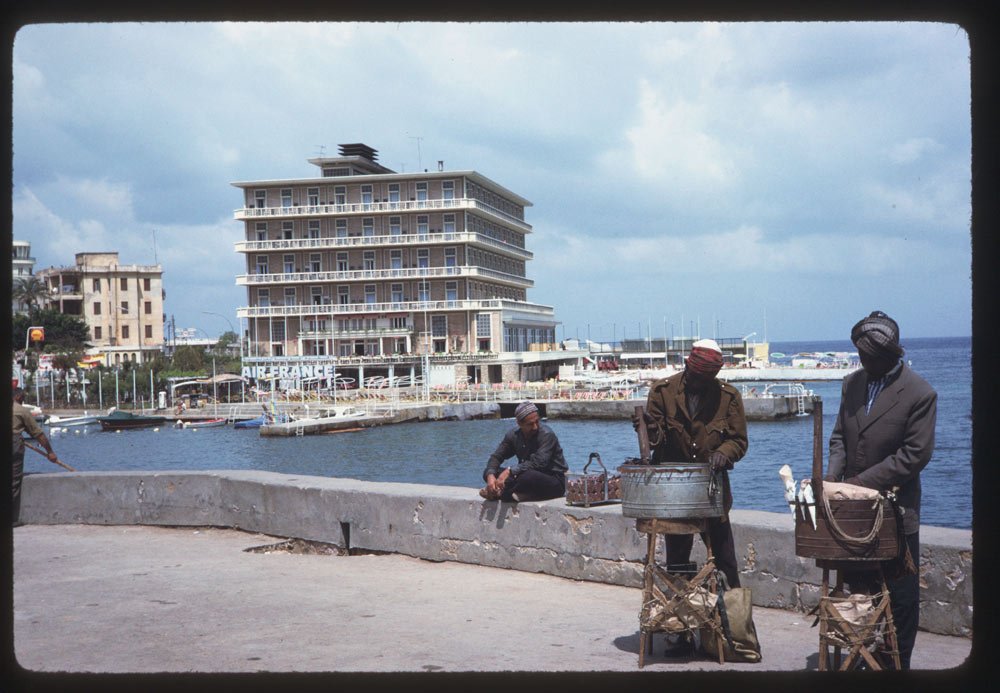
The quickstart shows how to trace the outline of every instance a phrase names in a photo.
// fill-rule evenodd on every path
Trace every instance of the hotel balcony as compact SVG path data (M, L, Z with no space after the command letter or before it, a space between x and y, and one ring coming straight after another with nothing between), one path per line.
M363 338L387 338L413 336L414 327L405 327L404 328L340 329L308 330L300 331L296 337L300 340Z
M234 211L234 218L239 221L330 216L347 216L451 210L474 210L525 233L531 233L531 225L516 217L477 200L469 198L436 199L412 201L335 204L299 205L271 207L245 207Z
M237 286L268 286L290 284L341 283L347 282L455 278L485 278L494 282L521 288L529 288L535 285L533 280L520 276L480 267L466 266L445 267L380 269L315 272L311 271L280 273L266 273L238 275L236 279Z
M339 304L248 306L239 308L236 315L240 318L277 318L307 316L370 316L374 314L409 312L414 313L428 311L440 312L447 311L510 310L525 314L535 314L542 318L552 318L553 308L549 306L505 299L452 300L445 300Z
M529 260L533 258L533 253L523 248L491 238L483 234L468 232L448 232L420 234L412 233L375 236L358 236L296 239L282 239L262 241L242 241L234 244L236 252L249 253L284 251L316 251L362 247L420 245L434 245L464 243L473 246L482 246L520 259Z

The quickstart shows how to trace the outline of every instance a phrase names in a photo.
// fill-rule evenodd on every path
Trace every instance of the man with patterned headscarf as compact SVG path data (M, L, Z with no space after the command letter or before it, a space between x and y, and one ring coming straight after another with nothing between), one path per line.
M708 534L717 568L723 572L731 588L741 586L732 531L727 517L733 501L727 472L748 450L747 426L742 399L737 389L716 377L723 364L723 356L720 346L712 339L694 341L683 372L652 383L647 400L645 423L649 437L653 464L684 462L708 463L721 482L723 491L724 516L708 520ZM677 570L689 562L694 535L667 535L666 539L667 570ZM685 638L677 647L669 649L667 654L683 654L694 648L690 638ZM637 428L640 423L635 417L632 424Z
M525 401L518 405L515 411L517 426L506 434L490 458L482 476L487 485L478 492L484 499L511 502L546 500L561 497L565 494L565 475L568 470L561 446L555 434L547 425L541 424L538 408L533 402ZM517 464L500 469L502 462L516 456Z
M839 412L829 443L829 461L826 480L840 481L884 491L898 487L896 493L908 550L913 562L919 560L920 471L929 463L934 448L937 394L927 382L908 367L901 358L904 352L899 342L899 328L896 322L882 311L875 311L854 325L850 338L857 348L863 368L844 378ZM910 568L889 575L888 583L892 613L897 633L901 667L908 670L919 619L919 575L911 562ZM848 573L845 577L853 591L874 587L864 574Z

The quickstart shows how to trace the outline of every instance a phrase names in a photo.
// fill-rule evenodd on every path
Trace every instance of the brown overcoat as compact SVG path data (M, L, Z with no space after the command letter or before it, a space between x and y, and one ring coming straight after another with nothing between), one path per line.
M685 389L685 372L652 383L645 408L652 421L647 427L654 465L669 462L708 462L708 454L716 450L725 454L731 465L741 459L748 449L747 425L741 395L736 388L718 379L702 393L698 411L693 415L688 412ZM724 507L727 514L732 506L732 496L727 472L723 472Z

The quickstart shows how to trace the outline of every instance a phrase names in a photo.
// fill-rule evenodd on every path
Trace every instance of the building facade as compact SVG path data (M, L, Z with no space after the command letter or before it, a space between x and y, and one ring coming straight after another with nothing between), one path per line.
M340 156L309 159L318 170L313 178L233 182L243 192L243 205L234 216L244 227L244 239L235 245L244 258L246 271L236 279L245 288L247 305L237 310L246 343L243 372L251 377L276 375L281 367L324 366L323 374L348 371L360 383L368 376L411 376L429 363L451 367L456 376L476 382L535 379L558 372L558 364L576 356L557 352L553 307L529 302L527 292L534 285L525 268L533 256L524 243L532 229L523 212L532 203L473 170L445 171L441 161L435 172L397 173L377 164L377 151L361 143L339 146Z
M99 354L104 365L116 368L126 362L143 363L162 351L164 342L164 323L162 269L161 265L120 265L117 252L85 252L75 254L75 266L43 269L38 274L46 283L49 290L48 305L62 313L79 317L85 322L90 332L91 347L87 354Z
M32 276L34 271L35 259L31 255L31 251L30 242L24 241L12 240L12 288L18 281ZM24 302L17 300L12 300L12 313L26 313L30 307Z

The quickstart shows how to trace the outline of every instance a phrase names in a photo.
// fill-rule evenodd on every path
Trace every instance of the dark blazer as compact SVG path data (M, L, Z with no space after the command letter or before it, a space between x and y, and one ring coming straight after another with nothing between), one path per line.
M718 380L701 395L702 400L697 413L693 414L687 410L685 373L682 372L652 383L647 399L646 412L652 421L647 427L654 465L672 462L693 462L707 463L708 454L714 451L722 452L729 459L730 467L744 456L748 448L747 426L741 394L733 386ZM727 514L732 506L733 500L727 472L722 472L724 507Z
M887 490L899 486L898 500L903 509L903 526L905 533L911 534L919 530L921 489L919 474L931 459L935 441L936 407L937 394L931 386L904 363L895 379L878 395L870 413L865 413L867 394L867 373L862 369L847 376L843 382L840 408L829 444L829 464L826 478L839 481L855 477L860 485L880 490Z

